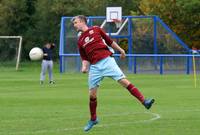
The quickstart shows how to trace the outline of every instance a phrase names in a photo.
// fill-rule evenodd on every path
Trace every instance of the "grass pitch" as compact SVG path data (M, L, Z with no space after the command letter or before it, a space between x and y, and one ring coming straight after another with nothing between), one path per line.
M194 88L192 75L155 75L127 74L128 79L134 83L146 97L152 97L157 100L151 110L147 111L144 107L123 88L110 78L104 79L98 92L98 110L97 110L100 123L90 131L86 133L82 130L89 118L87 81L87 74L71 73L60 74L57 70L59 68L54 68L54 76L56 83L55 85L50 85L47 80L44 85L39 85L40 64L35 64L30 66L24 65L21 71L16 72L14 69L6 68L1 68L0 83L0 135L86 135L84 134L93 135L199 135L200 131L199 124L200 126L200 80L197 81L197 89Z

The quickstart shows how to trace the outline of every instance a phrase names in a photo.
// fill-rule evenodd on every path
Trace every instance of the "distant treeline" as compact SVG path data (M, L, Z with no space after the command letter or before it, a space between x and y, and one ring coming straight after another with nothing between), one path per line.
M19 35L23 36L23 43L22 58L25 59L28 57L28 51L34 46L38 46L42 47L44 43L49 42L55 42L58 46L59 42L60 21L62 16L72 16L76 15L81 14L88 16L92 16L105 15L105 11L107 6L121 6L123 9L123 15L157 15L166 22L172 30L177 33L184 42L190 47L195 46L200 49L200 0L0 0L0 35Z

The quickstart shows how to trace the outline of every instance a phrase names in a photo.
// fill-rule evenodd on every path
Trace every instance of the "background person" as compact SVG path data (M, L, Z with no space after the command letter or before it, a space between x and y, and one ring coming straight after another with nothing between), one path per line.
M55 83L53 79L53 58L52 60L53 54L53 49L55 48L55 44L53 43L46 43L43 48L43 50L42 48L44 54L41 66L40 80L40 84L43 84L44 83L46 71L48 70L49 79L49 83L52 84L54 84Z

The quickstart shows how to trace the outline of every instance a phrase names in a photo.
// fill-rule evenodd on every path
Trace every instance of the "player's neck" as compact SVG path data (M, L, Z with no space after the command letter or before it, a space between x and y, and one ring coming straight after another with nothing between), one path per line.
M87 25L85 25L84 27L83 25L82 31L84 32L88 30L89 29Z

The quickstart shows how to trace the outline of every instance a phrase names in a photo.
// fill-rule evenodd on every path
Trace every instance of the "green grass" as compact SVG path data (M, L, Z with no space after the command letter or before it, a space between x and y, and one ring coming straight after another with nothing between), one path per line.
M84 134L93 135L199 135L200 131L199 124L200 126L200 81L198 80L196 89L194 88L192 75L155 75L127 74L129 80L130 80L139 88L142 93L148 97L154 97L156 100L155 104L149 112L134 98L124 89L114 81L108 78L103 81L98 92L98 116L101 122L89 132L85 133L83 128L89 118L87 80L87 75L76 73L69 73L61 74L57 71L58 67L54 68L55 85L49 85L47 82L43 85L39 85L40 63L35 63L33 64L22 64L22 68L19 72L14 71L14 68L1 68L0 83L0 135L86 135ZM153 121L149 120L155 118L154 113L161 117Z

